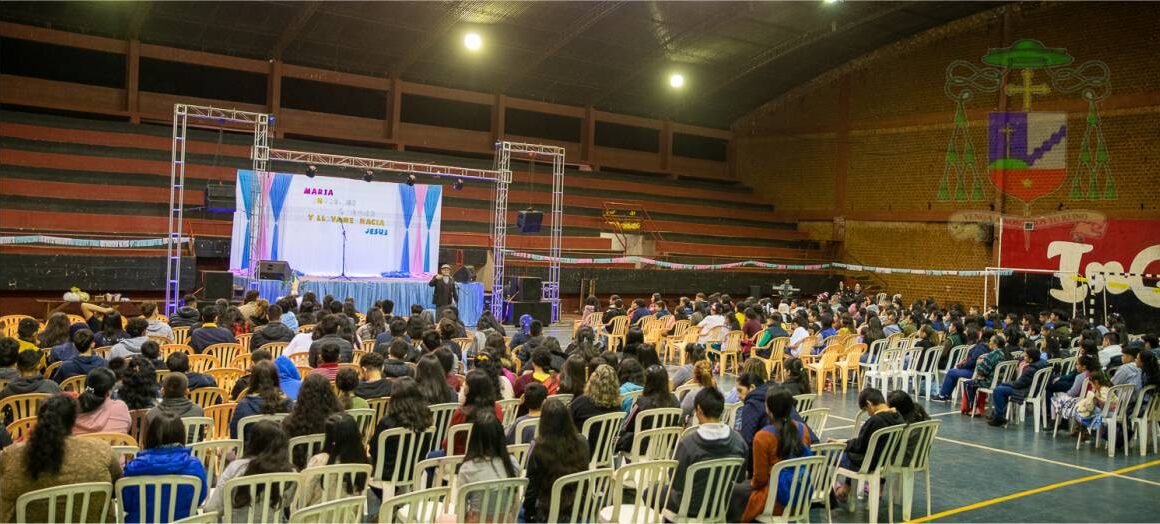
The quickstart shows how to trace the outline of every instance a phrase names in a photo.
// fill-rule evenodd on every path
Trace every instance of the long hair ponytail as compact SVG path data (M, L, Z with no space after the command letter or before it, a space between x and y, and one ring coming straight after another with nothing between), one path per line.
M783 460L796 457L800 455L803 445L796 422L792 419L791 414L795 401L791 393L786 389L779 387L771 388L766 397L766 407L769 412L771 423L779 423L778 436L778 457Z
M38 421L30 437L25 453L25 470L29 478L36 481L42 473L52 475L60 474L62 468L65 450L65 441L71 434L76 417L76 404L72 398L62 395L55 395L45 400L38 410Z
M89 372L86 378L86 387L84 391L78 398L80 413L87 413L96 410L104 403L116 382L116 376L110 369L101 367L103 368L95 368Z

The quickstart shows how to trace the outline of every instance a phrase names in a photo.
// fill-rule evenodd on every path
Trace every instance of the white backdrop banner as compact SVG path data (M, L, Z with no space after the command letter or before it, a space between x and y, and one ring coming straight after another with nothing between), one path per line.
M248 170L239 170L230 259L231 269L245 269L254 255L260 260L286 260L297 273L314 276L336 276L343 273L345 252L345 275L355 277L403 277L437 271L441 220L442 186L401 184L281 173L269 173L261 177ZM265 203L259 229L259 253L252 255L248 236L252 188L260 183Z

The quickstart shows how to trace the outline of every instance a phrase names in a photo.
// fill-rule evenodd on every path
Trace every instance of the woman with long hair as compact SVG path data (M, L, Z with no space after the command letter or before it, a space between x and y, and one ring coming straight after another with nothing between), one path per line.
M795 422L792 415L795 403L792 393L782 388L774 388L765 398L766 409L770 423L756 434L753 441L753 475L751 481L739 483L735 488L734 503L735 508L745 507L739 522L752 522L763 512L768 495L772 468L780 461L812 455L809 449L812 433L810 429L803 424ZM784 505L790 501L782 499L780 492L775 502L774 515L780 515Z
M158 401L159 387L157 383L155 368L145 357L135 356L127 361L120 375L121 384L117 391L117 397L125 403L129 410L149 409L155 406Z
M45 350L65 343L69 341L70 332L67 314L60 312L56 312L49 317L42 332L37 337L37 346Z
M787 359L784 366L786 374L786 380L778 384L792 393L792 395L798 395L810 393L809 377L804 368L804 364L799 358L792 358Z
M560 377L560 383L557 389L557 394L568 394L575 397L583 394L587 380L587 359L583 354L578 352L569 356L564 365Z
M395 379L386 413L378 423L375 429L375 435L370 444L370 453L373 464L382 459L384 466L382 470L388 472L393 471L398 438L388 438L383 443L383 449L379 449L379 436L382 432L396 428L405 428L414 433L421 433L433 425L433 417L427 403L415 381L407 376ZM419 457L425 457L428 450L420 450ZM380 452L384 455L379 458Z
M306 466L306 473L313 467L338 464L370 464L357 421L347 413L337 411L325 419L324 429L325 438L321 452L311 457ZM363 493L369 479L363 474L344 476L342 480L342 492L339 497L359 496ZM321 477L308 478L303 488L302 499L304 506L320 503L324 495Z
M186 429L180 417L170 413L161 413L147 424L142 444L143 448L125 467L124 475L128 477L141 476L182 475L197 477L201 482L198 504L202 503L208 495L208 488L206 484L206 472L201 461L192 455L190 448L186 447ZM124 522L131 523L143 522L142 516L138 513L140 494L138 487L124 490L122 505L126 511ZM193 489L187 486L178 487L175 504L175 519L189 517L188 509L193 501ZM146 512L151 515L155 510L151 507L154 500L147 492ZM162 497L160 502L162 506L161 514L167 514L168 497Z
M513 462L507 449L504 429L498 418L490 416L487 412L480 412L472 424L472 431L467 443L465 455L457 475L457 486L463 486L472 483L521 477L520 472ZM467 506L465 513L467 522L493 522L496 518L503 519L508 510L517 501L511 500L491 501L491 515L479 515L483 493L465 499Z
M869 317L867 325L862 333L862 343L866 344L868 349L873 342L881 339L886 338L880 318L876 315Z
M574 398L569 407L575 427L582 431L585 422L594 416L614 412L620 409L620 403L619 384L616 371L610 366L606 364L599 364L586 383L584 394ZM595 435L587 435L591 447L595 447Z
M695 398L697 393L705 388L716 388L716 383L709 362L706 360L697 361L693 366L692 383L696 385L685 392L684 397L679 399L682 412L682 421L687 421L693 416L695 409Z
M578 354L587 361L598 356L601 352L596 342L596 335L594 329L590 326L585 325L580 327L574 339L567 347L566 351L567 355Z
M289 414L282 422L282 426L288 438L323 433L327 419L331 414L342 411L330 382L321 375L309 375L303 382L298 398ZM292 460L296 468L300 469L304 467L309 457L301 452L293 455Z
M102 322L102 328L95 336L94 340L97 347L111 346L128 337L124 330L122 316L115 310L106 314Z
M280 426L273 421L263 420L250 425L242 456L228 465L218 478L216 488L203 506L203 512L215 512L222 513L224 509L224 497L228 495L225 486L228 481L240 477L270 473L293 472L294 468L289 459L288 438ZM263 493L252 493L246 487L234 490L232 503L234 511L230 519L234 522L246 522L250 508ZM269 495L270 508L286 507L284 501L293 500L295 495L292 488L284 493L276 491ZM284 521L283 512L270 510L270 516L278 522ZM253 508L254 513L260 516L261 508Z
M620 361L617 369L618 378L620 385L618 389L618 395L623 396L633 392L642 390L644 379L644 368L637 359L631 357L627 357ZM621 403L622 410L626 413L631 409L632 403L632 398L627 398Z
M429 405L457 402L458 396L455 391L447 382L443 366L433 354L428 354L420 358L416 366L415 381L420 392Z
M108 444L98 439L75 437L71 433L76 417L76 402L70 396L56 395L44 400L37 412L37 423L28 439L5 449L0 455L0 514L0 522L16 522L15 513L17 499L25 493L51 487L88 482L115 482L121 475L121 469ZM32 505L26 518L28 522L48 522L47 507ZM89 522L104 522L113 517L112 510L106 516L100 515L100 504L93 504L83 520Z
M282 413L289 412L291 407L291 401L284 396L280 386L278 372L274 364L268 361L261 361L252 366L250 383L243 398L239 400L233 416L230 421L230 432L231 438L242 438L237 431L238 422L244 417L253 415Z
M477 356L475 365L475 369L483 371L491 381L498 399L510 399L515 398L513 383L513 379L509 379L506 371L500 364L498 360L485 353ZM462 402L465 394L461 388L459 392L458 400Z
M391 330L387 323L387 317L381 309L374 308L367 312L367 320L365 324L360 325L354 336L358 337L359 341L374 340L380 335Z
M126 402L110 398L113 389L116 384L116 375L107 368L95 368L87 374L85 389L78 398L79 413L76 419L73 430L74 434L98 433L103 432L128 433L131 425L131 417Z
M539 430L527 462L528 485L526 489L524 503L525 517L528 522L547 522L548 513L551 503L551 486L562 476L587 470L589 459L589 442L579 432L573 421L568 406L558 400L548 399L543 405L540 417ZM563 492L560 504L566 514L572 503L574 492Z
M630 452L635 433L636 419L641 412L653 409L666 408L676 408L681 407L670 389L668 375L664 367L659 365L652 365L645 372L644 388L640 397L636 400L622 426L616 446L616 451L625 452ZM640 429L645 430L652 429L651 425L645 423Z
M502 410L497 401L499 400L493 380L484 370L478 368L468 372L463 389L464 401L452 414L449 426L465 423L474 423L479 414L492 413L498 419L502 420L503 415ZM466 444L463 440L452 443L444 443L444 449L448 449L448 454L462 454ZM506 441L502 436L501 429L501 438Z

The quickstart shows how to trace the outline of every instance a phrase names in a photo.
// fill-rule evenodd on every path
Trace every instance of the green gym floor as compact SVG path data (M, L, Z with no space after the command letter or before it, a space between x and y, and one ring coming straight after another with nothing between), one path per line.
M920 401L932 417L942 421L931 456L931 515L927 516L925 483L922 476L916 477L912 522L1160 522L1160 455L1149 446L1149 454L1141 457L1136 443L1126 456L1122 449L1111 459L1103 446L1096 451L1089 440L1076 449L1076 439L1068 436L1064 426L1053 439L1050 428L1035 434L1030 410L1024 423L1003 428L990 427L984 419L962 416L950 403L928 402L925 397ZM822 438L846 439L853 435L857 392L852 388L844 395L827 392L814 405L831 409ZM853 514L843 507L832 509L833 522L869 522L866 501L860 500ZM566 348L571 326L555 325L547 333L558 337ZM814 508L810 521L826 522L825 510ZM880 506L879 522L888 522L885 501ZM901 506L895 506L895 522L902 522ZM728 376L722 387L733 387Z

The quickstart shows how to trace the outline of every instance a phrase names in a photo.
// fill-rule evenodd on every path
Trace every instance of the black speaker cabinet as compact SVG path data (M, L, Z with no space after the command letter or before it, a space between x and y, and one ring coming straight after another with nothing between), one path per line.
M234 212L236 207L235 200L235 187L232 185L218 184L207 184L204 193L204 205L207 211L214 212Z
M540 278L536 277L513 276L509 278L509 282L505 290L505 295L511 298L512 301L528 302L536 302L541 300L542 296L542 283Z
M749 287L749 296L753 297L758 298L762 297L762 285L754 285L750 284Z
M259 279L266 280L288 280L291 275L291 270L289 264L284 261L274 261L264 260L258 262L258 269Z
M538 211L528 210L518 212L517 221L517 226L520 231L524 233L536 233L540 231L542 227L543 217L543 213Z
M233 300L233 273L226 271L204 271L203 275L204 291L203 295L205 300L211 301L219 299Z
M517 325L520 317L525 314L531 315L533 319L538 320L545 326L551 325L551 303L547 302L531 302L515 301L508 304L511 312L511 316L508 320L508 324Z

